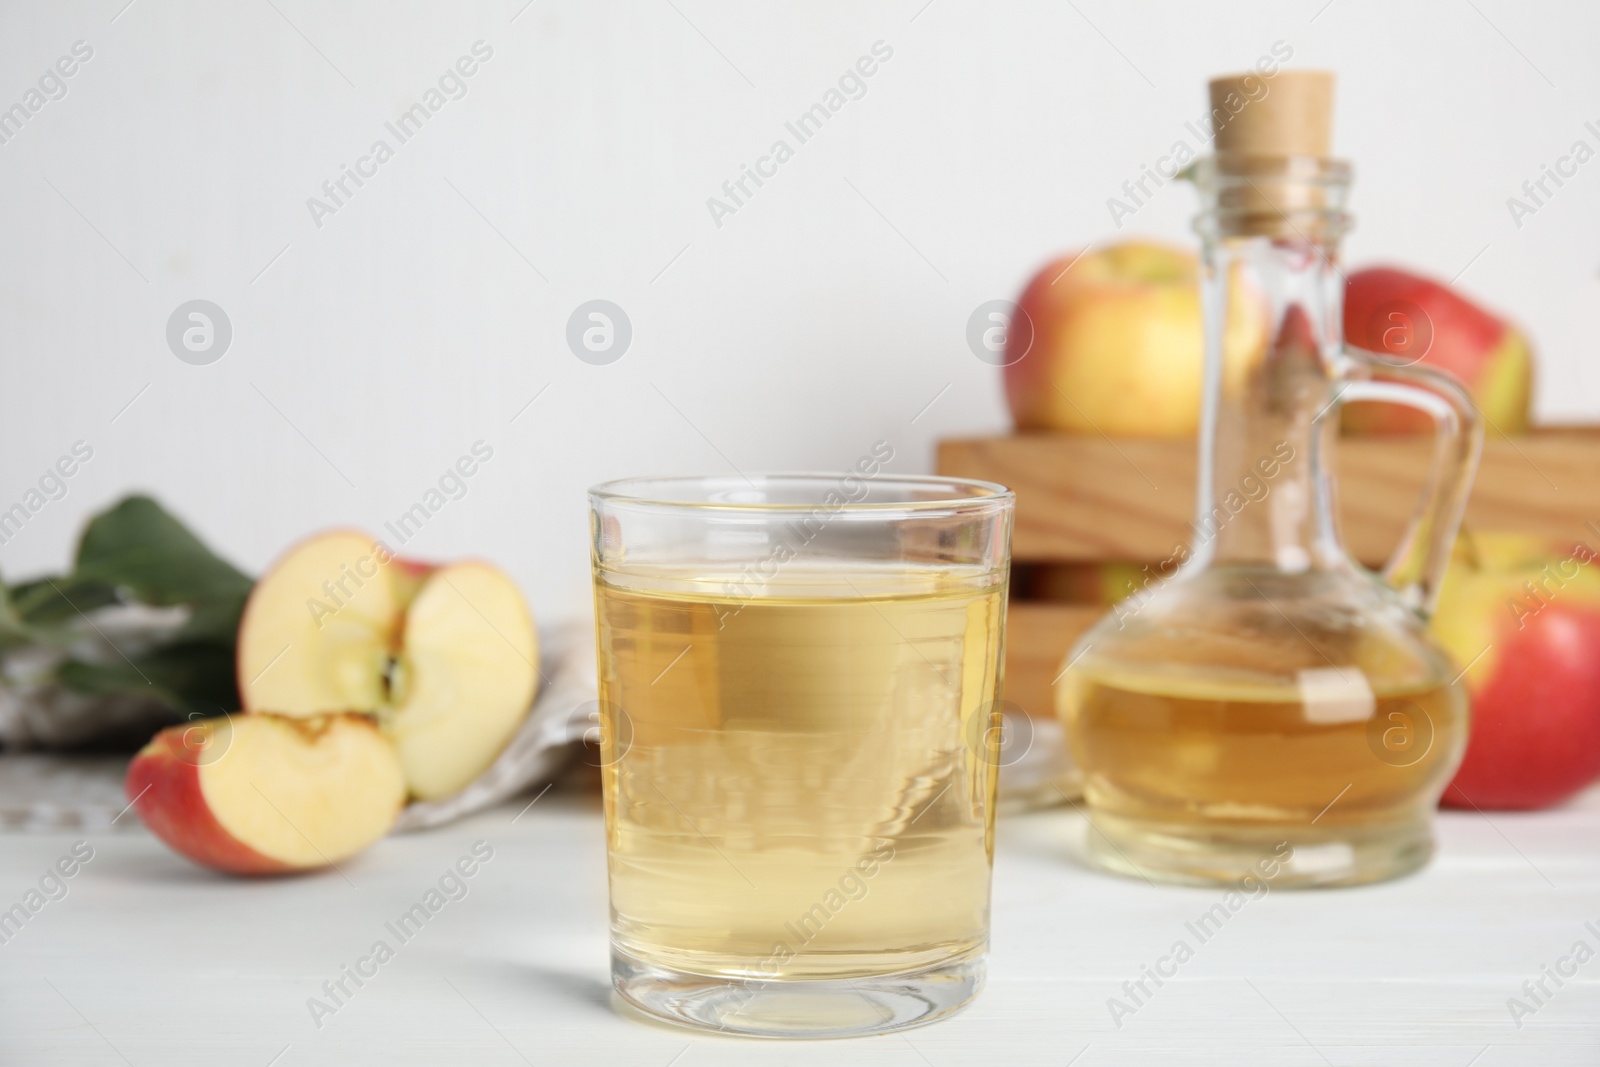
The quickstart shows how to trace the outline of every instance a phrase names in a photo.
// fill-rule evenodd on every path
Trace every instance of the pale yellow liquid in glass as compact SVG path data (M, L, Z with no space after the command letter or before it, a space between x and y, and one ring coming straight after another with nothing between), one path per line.
M642 961L697 973L758 978L822 979L912 971L984 951L987 938L998 732L991 728L997 694L1005 589L1002 577L953 567L807 566L791 561L774 580L758 587L733 575L657 570L608 571L596 579L602 709L607 757L605 791L613 930L615 945Z

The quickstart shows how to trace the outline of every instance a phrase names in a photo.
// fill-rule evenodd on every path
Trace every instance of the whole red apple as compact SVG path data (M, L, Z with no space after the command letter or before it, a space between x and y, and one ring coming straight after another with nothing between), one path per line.
M1193 438L1198 429L1203 378L1204 352L1197 259L1187 250L1145 241L1129 241L1054 260L1035 274L1017 303L1030 328L1008 330L1004 376L1009 406L1018 430L1056 430L1124 436ZM1243 375L1251 358L1264 350L1267 325L1264 306L1250 307L1250 290L1236 286L1225 343L1229 376Z
M1472 727L1464 761L1442 799L1446 805L1482 809L1538 809L1560 803L1600 777L1600 558L1585 544L1562 550L1523 535L1478 533L1467 540L1452 562L1433 623L1434 632L1462 664L1471 664L1466 680L1472 697Z
M1353 346L1450 373L1462 382L1493 429L1506 433L1520 433L1528 428L1532 385L1532 356L1529 344L1513 326L1463 297L1447 285L1394 267L1375 267L1349 274L1344 307L1344 337ZM1421 412L1391 404L1351 403L1343 411L1343 427L1352 433L1404 433L1432 431L1431 419Z

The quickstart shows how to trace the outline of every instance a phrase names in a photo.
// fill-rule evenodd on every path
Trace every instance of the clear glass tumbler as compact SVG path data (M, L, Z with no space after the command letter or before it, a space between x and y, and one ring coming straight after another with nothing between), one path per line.
M926 1023L966 1005L981 986L988 940L1002 652L1013 496L994 483L883 475L881 445L850 473L638 479L607 483L590 492L615 988L632 1005L670 1021L732 1033L786 1037L872 1034Z

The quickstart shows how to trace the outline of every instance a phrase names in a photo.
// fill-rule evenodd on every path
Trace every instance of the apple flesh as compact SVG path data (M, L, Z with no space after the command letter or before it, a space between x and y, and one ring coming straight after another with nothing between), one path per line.
M470 561L438 568L421 586L405 613L403 651L395 662L390 704L380 710L380 722L396 750L414 795L426 799L452 795L481 774L499 755L531 708L537 685L537 636L521 593L506 575L488 564Z
M174 850L203 866L240 875L279 874L334 865L387 835L405 800L405 780L391 747L368 718L347 714L301 719L256 711L172 727L159 732L131 761L125 791L149 829Z
M1018 301L1019 313L1028 319L1032 329L1012 329L1007 344L1027 345L1026 351L1008 351L1004 375L1008 403L1018 431L1064 431L1126 436L1192 438L1198 430L1203 385L1204 349L1197 259L1184 249L1135 240L1052 262L1035 275ZM1247 285L1234 286L1225 339L1225 377L1235 386L1264 351L1267 326L1264 306L1253 300Z
M238 634L237 673L245 708L300 714L374 710L383 703L386 665L399 637L407 589L414 586L417 567L407 568L405 582L396 579L400 569L388 551L366 534L350 530L333 530L314 536L291 548L254 586L243 613Z
M531 617L515 582L490 564L470 560L439 567L393 557L381 543L356 531L334 530L312 537L291 550L258 581L244 609L238 640L238 672L244 707L302 716L349 710L372 713L397 752L413 797L435 799L456 793L493 763L531 707L537 683L538 641Z
M1403 361L1449 372L1464 385L1491 428L1507 434L1524 432L1528 428L1532 388L1532 350L1517 329L1442 283L1400 269L1378 266L1349 274L1344 306L1344 333L1349 344ZM1392 404L1353 402L1343 408L1342 425L1347 432L1363 434L1431 432L1434 424L1425 413Z
M1466 677L1472 700L1472 728L1464 760L1442 800L1447 806L1528 811L1561 803L1600 777L1600 557L1582 545L1564 550L1523 535L1476 533L1454 557L1433 622L1434 632L1462 665L1470 664Z

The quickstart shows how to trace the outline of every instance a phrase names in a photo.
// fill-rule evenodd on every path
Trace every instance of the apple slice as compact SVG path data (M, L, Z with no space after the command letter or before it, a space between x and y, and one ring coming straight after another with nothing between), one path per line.
M246 606L239 631L238 673L244 707L300 715L349 710L374 713L398 753L412 796L435 799L458 792L493 762L531 708L537 681L538 641L526 604L512 579L486 562L468 561L437 568L393 557L382 544L359 532L337 530L313 537L295 547L258 582Z
M201 865L236 874L255 875L291 872L333 865L381 839L392 826L406 797L405 781L394 751L367 717L345 714L303 718L253 711L161 730L131 761L125 791L150 830L173 849Z
M390 704L379 720L395 747L413 794L425 800L453 795L483 772L504 748L531 707L537 684L537 635L522 596L509 577L487 563L468 561L439 568L429 575L405 615L402 656L395 666Z

